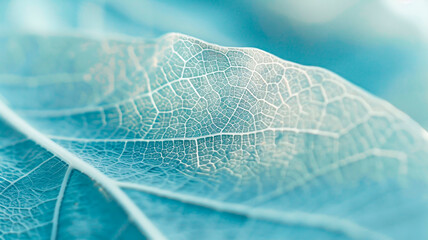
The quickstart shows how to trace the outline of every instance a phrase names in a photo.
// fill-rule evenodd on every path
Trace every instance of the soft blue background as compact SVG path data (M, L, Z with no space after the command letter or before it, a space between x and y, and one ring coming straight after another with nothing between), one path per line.
M426 128L428 128L428 67L428 49L427 45L428 33L427 29L428 17L424 13L428 12L428 3L422 0L382 1L348 1L329 0L317 5L315 0L291 1L229 1L165 0L157 1L149 0L137 1L129 0L117 1L111 0L73 1L33 0L11 0L0 2L0 29L4 32L17 31L55 34L76 31L94 35L121 34L150 38L157 37L168 32L181 32L220 45L260 48L284 59L308 65L320 66L333 71L359 86L387 100L408 114Z

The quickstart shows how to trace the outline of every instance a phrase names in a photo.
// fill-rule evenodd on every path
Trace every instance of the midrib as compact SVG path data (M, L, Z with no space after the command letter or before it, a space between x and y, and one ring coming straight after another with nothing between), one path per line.
M122 188L132 189L158 196L164 198L178 201L196 206L207 208L215 211L244 216L250 218L273 222L286 225L297 225L322 229L334 232L338 232L344 234L349 237L359 239L389 239L388 237L372 231L347 220L325 215L314 214L302 212L279 212L266 209L254 209L241 204L236 204L223 202L176 193L156 188L133 183L118 182L108 177L98 170L86 162L76 156L31 126L2 102L0 102L0 115L12 126L17 130L55 155L70 165L70 167L82 172L103 186L118 202L136 224L140 231L151 239L166 239L153 223L148 218L123 191Z
M67 163L70 167L83 173L101 185L118 203L124 210L139 229L140 231L150 239L167 239L150 220L122 190L118 185L113 181L97 169L90 165L50 139L30 125L7 106L4 102L0 101L0 116L12 127L62 160Z

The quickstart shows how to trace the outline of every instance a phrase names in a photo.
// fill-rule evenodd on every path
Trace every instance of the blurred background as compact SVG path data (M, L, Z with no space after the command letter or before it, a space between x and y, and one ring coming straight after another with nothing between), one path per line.
M254 47L264 50L287 60L307 65L321 66L338 74L364 89L388 101L409 115L428 130L428 0L373 0L369 1L347 0L301 0L297 1L273 0L239 0L235 1L227 0L208 1L196 0L93 0L1 0L0 5L0 33L7 34L18 32L41 34L50 34L79 33L98 36L125 35L148 38L155 38L169 32L179 32L193 36L209 42L225 46Z

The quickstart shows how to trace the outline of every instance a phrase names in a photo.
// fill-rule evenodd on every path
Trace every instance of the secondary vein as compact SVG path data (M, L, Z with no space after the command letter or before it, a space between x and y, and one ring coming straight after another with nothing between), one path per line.
M0 100L0 116L11 126L29 138L67 163L71 167L85 174L97 182L116 199L120 206L126 211L130 218L134 222L141 232L151 239L167 239L150 220L122 190L109 178L91 165L76 156L50 139L27 123L26 121L19 116L4 103Z
M52 223L51 240L53 240L57 239L58 224L59 220L59 215L62 203L62 202L65 192L68 182L72 168L69 166L64 176L59 193L58 194L54 212Z

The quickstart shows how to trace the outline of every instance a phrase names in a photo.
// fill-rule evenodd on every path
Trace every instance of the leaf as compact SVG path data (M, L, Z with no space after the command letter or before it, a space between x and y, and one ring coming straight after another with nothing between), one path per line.
M64 37L10 36L1 40L0 93L8 104L0 103L0 210L0 233L4 239L75 239L141 239L145 238L198 239L384 239L395 238L425 239L428 235L426 224L428 219L427 182L428 134L412 120L389 104L368 94L326 70L288 62L256 49L219 47L181 34L169 34L156 40L126 39L97 40L78 37Z

